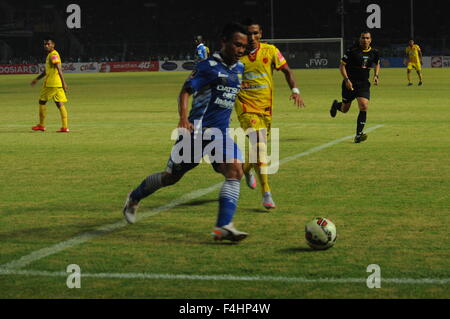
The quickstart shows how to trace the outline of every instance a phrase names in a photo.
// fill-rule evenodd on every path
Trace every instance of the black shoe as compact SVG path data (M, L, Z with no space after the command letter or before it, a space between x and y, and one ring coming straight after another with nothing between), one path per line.
M366 141L368 137L365 133L360 133L362 134L358 134L355 136L354 143L360 143Z
M418 85L421 86L424 84L421 82L420 81Z
M336 117L337 111L338 101L336 100L334 100L331 107L329 112L330 112L331 117L334 118Z
M412 86L413 84L412 83L408 83L408 86Z

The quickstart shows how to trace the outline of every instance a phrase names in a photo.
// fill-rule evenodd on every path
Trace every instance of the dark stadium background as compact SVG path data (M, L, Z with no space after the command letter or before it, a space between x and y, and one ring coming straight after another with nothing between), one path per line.
M44 56L41 39L51 36L56 40L58 50L62 52L65 62L112 61L137 61L159 59L192 59L194 46L193 37L202 33L211 49L217 48L216 40L222 26L229 21L238 21L250 16L263 23L265 37L292 38L341 37L341 17L340 13L341 0L296 1L256 0L230 0L221 2L201 0L194 1L156 0L102 1L69 0L0 0L0 63L41 63ZM366 29L365 22L368 15L366 8L368 4L375 3L382 7L382 29L373 29L374 43L385 57L402 56L407 42L411 36L410 0L391 1L387 0L344 0L344 37L346 46L350 45L361 30ZM445 1L435 0L420 1L414 0L414 39L420 44L425 55L450 55L449 42L450 19L443 7ZM71 2L81 6L81 29L68 29L66 25L66 8Z

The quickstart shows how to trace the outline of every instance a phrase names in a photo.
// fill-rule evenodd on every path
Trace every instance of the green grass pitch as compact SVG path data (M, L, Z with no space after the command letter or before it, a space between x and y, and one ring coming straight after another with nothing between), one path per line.
M278 209L269 213L262 209L259 191L252 191L243 184L235 223L237 228L250 233L249 238L237 245L214 243L209 234L216 220L218 188L149 217L133 225L104 232L95 229L123 221L121 209L127 193L149 174L164 169L172 144L170 133L177 123L177 96L186 73L67 74L70 134L55 133L60 126L59 114L53 103L49 103L47 132L31 132L30 128L37 123L39 88L28 86L33 76L0 76L0 266L87 233L96 235L90 239L35 260L7 274L0 269L0 298L449 298L450 125L450 69L426 69L424 87L406 87L406 69L383 69L378 87L373 87L367 126L385 125L370 133L367 143L356 145L349 139L284 164L270 179ZM348 114L331 119L328 110L333 99L340 97L340 76L337 70L299 70L295 73L307 107L298 111L288 99L289 92L281 74L277 73L273 127L280 129L280 159L304 152L354 133L357 114L355 103ZM198 189L206 189L224 179L205 163L189 173L179 184L159 191L141 203L140 213L145 214ZM337 225L338 239L333 249L318 252L309 250L304 239L304 224L315 216L328 216ZM67 289L65 271L68 264L79 264L82 274L81 289ZM381 266L382 286L379 290L366 287L367 268L371 263ZM231 127L238 127L234 113ZM318 280L331 277L334 281Z

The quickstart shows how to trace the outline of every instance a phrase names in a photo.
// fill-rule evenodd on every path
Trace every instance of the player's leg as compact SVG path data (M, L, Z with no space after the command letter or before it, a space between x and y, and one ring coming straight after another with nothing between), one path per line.
M245 113L238 117L239 122L242 129L247 132L247 136L249 141L249 148L246 149L247 160L243 164L243 170L247 186L252 189L256 189L256 179L251 170L254 168L255 163L251 163L249 159L249 151L250 153L253 146L251 142L256 139L256 131L254 127L258 119L257 119L255 114Z
M345 82L343 82L341 86L342 92L342 102L338 102L337 100L334 100L329 111L332 118L336 117L337 111L344 113L344 114L349 112L352 102L355 98L356 97L354 92L350 90L346 87Z
M45 121L47 113L47 108L46 104L49 99L49 89L45 87L44 86L41 90L39 100L39 124L36 124L38 125L32 127L32 130L37 131L45 131L46 129L45 125Z
M128 194L123 210L123 213L128 223L135 223L136 219L136 214L139 202L143 199L149 196L161 188L176 184L184 175L184 174L198 165L178 164L175 166L169 159L169 163L165 172L160 172L149 175L133 191Z
M417 85L422 86L423 84L423 76L421 71L417 71L417 72L419 79L419 84Z
M357 120L356 133L355 139L355 143L360 143L366 140L367 136L364 132L364 128L366 124L367 118L367 114L369 102L369 99L365 97L358 97L358 104L360 112L359 112Z
M256 135L256 131L253 131L248 134L247 135L249 143L248 142L249 147L247 148L246 149L246 155L247 159L248 160L243 163L243 171L245 178L246 183L249 188L252 189L256 189L257 186L256 179L252 171L254 168L255 163L250 162L250 155L252 151L251 148L255 146L251 144L252 139L253 140L257 138L252 135Z
M419 84L417 85L422 86L423 84L423 78L421 64L418 64L416 70L417 73L419 78Z
M54 96L54 100L57 107L59 111L61 119L61 128L56 132L61 132L65 133L69 132L68 125L68 115L67 110L64 103L68 102L67 101L67 98L65 92L62 88L56 88L56 92Z
M216 225L212 233L214 240L221 240L240 241L246 238L248 234L240 231L235 228L233 224L233 220L237 207L240 191L240 181L243 175L242 167L242 163L240 159L234 159L232 163L224 163L218 164L216 170L221 172L225 178L225 180L219 194L219 210Z
M67 110L65 107L64 103L60 102L55 102L56 105L59 111L61 119L61 127L57 132L65 133L69 132L68 125L68 117Z
M412 63L408 63L407 70L407 76L408 82L408 86L412 86L411 72L413 68Z
M255 170L257 174L259 180L261 184L262 198L262 202L263 206L267 209L272 209L276 208L276 204L273 200L271 192L271 188L269 184L269 175L267 174L268 162L268 141L270 126L271 126L270 119L266 124L267 128L265 128L258 130L257 156L258 161Z
M260 114L252 114L248 113L240 117L241 127L245 128L249 141L249 156L246 165L244 163L244 172L248 186L253 189L256 187L256 179L247 170L248 166L252 165L261 184L262 198L263 206L268 209L276 208L276 206L272 198L268 175L266 172L268 163L267 158L267 141L271 125L271 117Z
M190 147L192 156L194 154L193 149L193 137L191 137L190 143L184 144L183 143L188 141L179 139L176 142L169 159L167 165L165 172L160 172L147 176L133 191L128 194L123 210L123 213L128 223L134 223L136 220L136 214L139 202L143 199L149 196L161 188L176 184L186 173L196 167L200 163L193 156L189 162L178 161L180 160L176 157L176 146Z
M39 100L39 124L36 124L38 125L32 127L32 130L37 131L45 131L46 129L45 125L45 121L47 113L47 110L46 101Z

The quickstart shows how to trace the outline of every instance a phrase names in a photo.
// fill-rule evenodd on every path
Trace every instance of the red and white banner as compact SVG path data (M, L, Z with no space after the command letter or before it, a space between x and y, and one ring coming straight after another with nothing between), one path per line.
M99 72L138 72L155 71L159 71L159 61L135 61L133 62L106 62L100 63Z
M92 73L99 72L99 64L96 62L74 62L64 63L63 61L62 66L63 73ZM45 64L39 64L39 71L40 73L44 71L45 69Z
M0 64L0 74L34 74L38 73L39 69L38 65L34 64Z

